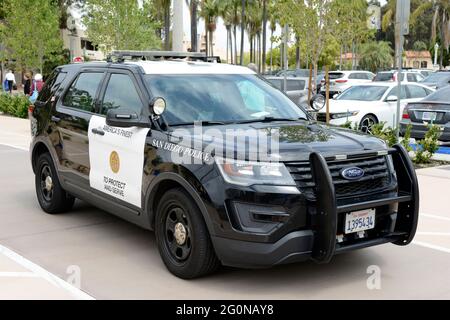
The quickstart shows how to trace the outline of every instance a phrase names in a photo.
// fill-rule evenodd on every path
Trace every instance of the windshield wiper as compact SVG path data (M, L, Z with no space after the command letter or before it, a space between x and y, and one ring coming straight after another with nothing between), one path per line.
M295 122L303 120L303 121L307 121L307 119L301 117L299 118L281 118L269 117L265 117L263 118L254 119L250 120L247 120L235 122L235 124L243 124L258 123L262 123L281 122Z
M191 126L198 125L205 126L224 125L231 124L229 123L228 123L220 121L196 121L194 122L183 123L171 124L168 126L172 127Z

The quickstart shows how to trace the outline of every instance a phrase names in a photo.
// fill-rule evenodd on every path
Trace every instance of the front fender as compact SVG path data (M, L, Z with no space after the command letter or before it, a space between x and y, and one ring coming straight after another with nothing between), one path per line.
M155 198L158 194L158 190L161 185L168 182L182 187L190 195L197 205L203 217L211 236L216 234L214 225L206 205L209 202L205 195L199 190L200 182L196 181L197 187L191 182L196 177L181 176L180 174L173 172L164 172L155 177L148 187L145 196L145 212L147 212L150 223L151 229L154 229L154 224L156 212L153 207L153 205Z

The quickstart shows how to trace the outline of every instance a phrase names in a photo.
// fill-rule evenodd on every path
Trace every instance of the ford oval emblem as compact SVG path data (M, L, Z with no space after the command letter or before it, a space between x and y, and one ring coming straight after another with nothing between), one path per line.
M341 175L344 179L349 180L358 180L365 176L365 171L362 169L358 167L351 167L349 168L344 169L341 171Z

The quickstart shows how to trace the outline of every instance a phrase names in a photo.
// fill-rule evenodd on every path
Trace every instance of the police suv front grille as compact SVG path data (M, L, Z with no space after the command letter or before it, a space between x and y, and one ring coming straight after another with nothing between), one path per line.
M384 155L378 157L353 160L337 161L329 161L328 166L334 183L336 194L338 198L343 198L357 195L368 194L380 191L390 186L391 182L391 177L388 166L387 159ZM315 199L315 184L312 175L311 167L309 162L298 162L296 163L286 163L286 166L294 179L299 189L305 194L308 199ZM351 181L343 178L341 174L342 170L350 167L357 167L363 169L365 173L364 177L356 181Z

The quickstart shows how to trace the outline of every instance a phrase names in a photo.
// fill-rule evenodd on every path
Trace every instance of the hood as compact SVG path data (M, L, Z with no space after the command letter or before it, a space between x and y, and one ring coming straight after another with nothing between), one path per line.
M355 153L366 151L380 151L386 149L386 144L380 139L350 130L309 123L305 121L298 122L242 125L232 125L208 127L200 129L191 127L173 131L170 136L170 143L197 150L201 148L204 153L216 156L245 160L257 160L261 161L268 160L266 154L270 154L270 160L283 162L308 160L311 153L316 152L320 153L326 157L331 156Z

